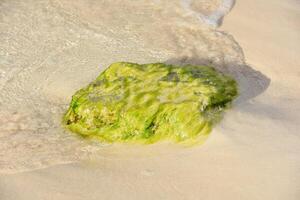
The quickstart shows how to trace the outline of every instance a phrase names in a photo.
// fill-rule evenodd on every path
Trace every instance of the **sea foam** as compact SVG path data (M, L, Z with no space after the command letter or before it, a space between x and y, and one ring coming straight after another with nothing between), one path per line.
M195 16L196 17L200 20L214 27L217 27L221 25L223 18L233 7L235 3L235 0L223 0L220 4L218 8L208 15L205 15L205 14L198 11L195 11L192 7L193 0L181 0L181 4L184 9L190 14Z

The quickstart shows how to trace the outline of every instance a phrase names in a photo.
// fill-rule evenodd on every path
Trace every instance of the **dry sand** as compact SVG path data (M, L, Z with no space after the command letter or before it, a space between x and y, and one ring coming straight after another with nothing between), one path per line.
M283 199L296 200L300 198L300 138L299 134L300 104L300 61L299 57L300 47L300 4L295 0L284 1L276 0L239 0L232 11L225 19L220 29L232 34L235 39L243 48L248 66L239 72L237 78L241 77L241 73L247 74L239 80L242 88L242 97L235 102L233 109L227 112L221 124L216 127L205 144L201 146L183 149L173 146L164 146L158 145L143 147L133 147L115 146L102 149L100 156L93 154L89 155L92 159L84 162L60 165L38 170L8 175L0 175L0 198L4 200L35 199L186 199L206 199L279 200ZM92 77L86 77L78 86ZM232 69L227 70L235 75ZM173 59L169 62L179 62ZM249 75L253 76L245 81ZM193 59L189 62L198 62ZM67 92L72 93L71 88Z

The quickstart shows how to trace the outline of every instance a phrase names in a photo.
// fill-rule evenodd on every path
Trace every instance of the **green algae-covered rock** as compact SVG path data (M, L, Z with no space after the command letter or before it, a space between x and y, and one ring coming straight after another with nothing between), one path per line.
M63 123L68 129L81 135L96 138L102 141L109 142L134 142L151 143L165 139L178 142L184 142L189 144L202 142L208 135L211 130L212 126L220 117L221 112L233 99L237 94L237 89L236 82L232 79L207 66L197 66L187 65L182 67L158 63L141 65L133 63L120 62L112 64L91 83L86 87L76 92L73 96L70 106L63 119Z

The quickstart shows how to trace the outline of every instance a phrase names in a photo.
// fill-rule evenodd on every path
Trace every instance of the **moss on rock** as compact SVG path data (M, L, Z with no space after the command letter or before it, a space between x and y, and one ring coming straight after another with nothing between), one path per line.
M159 140L169 140L177 142L182 142L190 144L202 142L208 135L211 130L213 124L220 119L220 115L223 110L234 98L237 94L237 88L236 83L233 79L218 72L213 68L206 66L197 66L187 65L182 67L158 63L141 65L133 63L119 62L111 65L86 87L78 91L74 94L69 108L63 118L63 123L68 129L81 135L96 138L102 141L109 142L130 142L153 143Z

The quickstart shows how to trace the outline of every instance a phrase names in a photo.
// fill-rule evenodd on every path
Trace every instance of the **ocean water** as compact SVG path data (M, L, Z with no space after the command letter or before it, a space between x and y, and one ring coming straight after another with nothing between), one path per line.
M239 45L229 34L219 31L217 27L235 3L231 0L202 0L198 1L187 0L183 1L143 0L138 1L126 0L111 1L107 0L41 0L15 1L5 0L0 2L0 173L13 173L48 167L54 165L80 161L98 155L110 145L84 140L64 130L61 126L61 118L69 103L74 92L91 81L112 62L123 61L142 63L157 62L163 62L175 64L206 64L214 66L220 70L233 76L238 80L241 86L241 97L237 102L245 100L256 94L261 86L261 78L259 74L251 71L245 64L243 53ZM248 83L260 83L255 86Z

